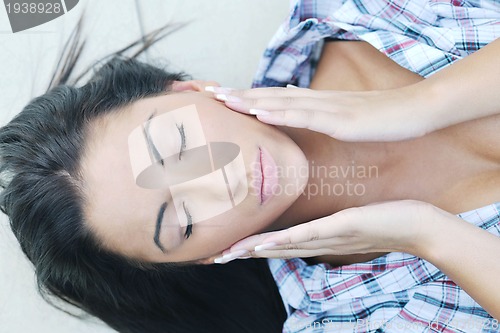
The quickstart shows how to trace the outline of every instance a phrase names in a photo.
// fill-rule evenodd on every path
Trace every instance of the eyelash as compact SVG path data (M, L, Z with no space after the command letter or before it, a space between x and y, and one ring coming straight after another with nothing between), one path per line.
M176 124L176 126L178 130L181 137L181 145L179 153L179 160L181 160L181 155L184 151L186 147L186 138L184 130L184 127L182 123L181 124L180 126Z
M179 153L179 160L181 160L181 156L184 151L186 147L186 138L183 124L180 125L180 126L176 124L176 126L178 130L181 137L181 145ZM183 201L183 206L188 222L186 229L185 235L185 239L188 239L192 233L192 217L184 202Z
M185 204L185 202L183 202L183 206L185 213L187 217L188 223L185 234L185 237L187 240L192 233L192 217L187 208Z
M149 131L150 122L153 117L154 117L155 113L153 113L148 119L146 125L143 129L144 136L145 136L148 143L148 146L150 150L154 156L156 160L160 162L163 167L164 165L164 161L153 142L152 141Z
M175 124L177 128L181 137L181 144L179 154L179 160L181 160L181 156L184 151L185 151L186 145L186 137L183 124L179 125ZM164 162L163 158L161 158L156 146L152 145L152 148L153 154L157 160L159 160L162 166L164 166ZM148 124L144 131L145 135L149 138L149 121Z

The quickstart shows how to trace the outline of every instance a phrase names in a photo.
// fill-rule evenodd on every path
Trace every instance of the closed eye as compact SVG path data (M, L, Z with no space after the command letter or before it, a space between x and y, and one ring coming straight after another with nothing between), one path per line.
M148 119L143 129L143 133L146 139L149 148L153 155L155 160L160 162L163 167L164 163L163 159L160 154L153 142L149 131L150 124L150 120L154 117L155 113L156 112L153 112Z
M185 237L187 240L192 233L192 217L184 202L183 201L183 206L187 219L187 225L185 235Z

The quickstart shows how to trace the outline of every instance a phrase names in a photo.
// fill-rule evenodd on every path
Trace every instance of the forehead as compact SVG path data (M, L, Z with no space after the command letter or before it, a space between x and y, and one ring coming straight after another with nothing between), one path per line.
M193 103L207 102L195 94L182 93L172 94L140 100L116 112L112 112L100 121L94 124L89 134L88 142L82 162L82 170L87 190L86 221L107 247L118 250L122 253L135 255L142 252L147 244L153 246L153 238L157 213L160 206L168 198L165 190L143 188L136 185L129 152L128 137L133 130L145 123L153 112L157 116Z

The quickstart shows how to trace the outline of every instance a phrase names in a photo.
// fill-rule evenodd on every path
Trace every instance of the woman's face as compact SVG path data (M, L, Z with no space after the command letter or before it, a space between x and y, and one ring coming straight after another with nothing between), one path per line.
M307 168L307 162L303 153L292 140L274 127L261 123L253 117L231 111L224 104L213 99L210 93L195 91L182 91L139 100L119 112L113 112L93 124L82 162L82 170L86 188L87 203L85 209L87 222L106 248L129 257L150 262L179 262L194 261L207 264L206 258L213 258L239 240L253 234L272 229L272 222L287 209L301 193L307 182L307 174L286 171ZM186 230L191 222L191 233L186 240ZM211 152L206 143L221 142L220 146L210 145Z

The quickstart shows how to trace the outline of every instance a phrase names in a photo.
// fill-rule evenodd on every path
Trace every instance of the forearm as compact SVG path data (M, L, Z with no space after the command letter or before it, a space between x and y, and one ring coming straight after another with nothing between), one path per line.
M415 254L431 262L463 289L495 319L500 319L500 257L500 238L466 222L454 216L450 216L438 221L434 221L427 228L427 240L420 242L421 246Z
M460 60L425 80L414 85L415 93L418 94L424 108L423 112L429 112L435 130L466 121L500 113L500 38L476 52Z

